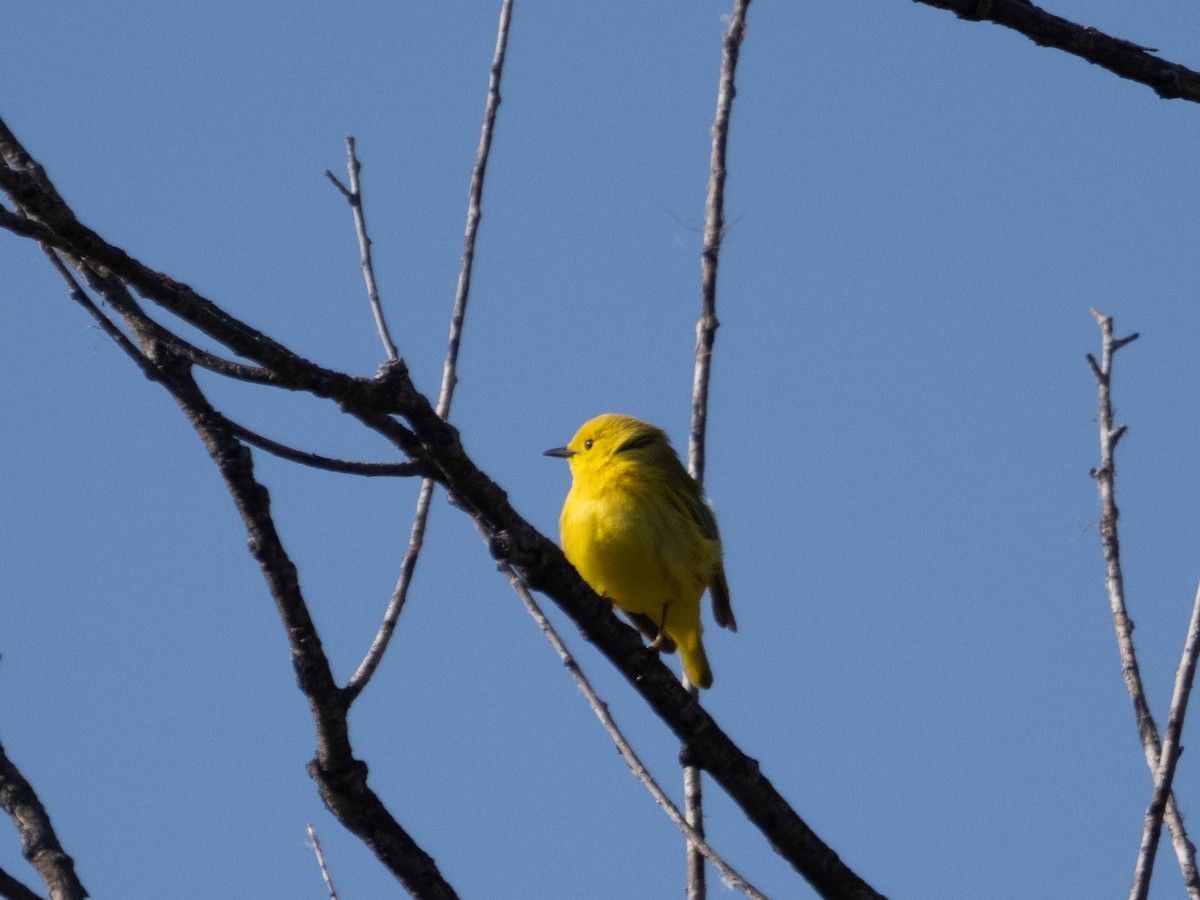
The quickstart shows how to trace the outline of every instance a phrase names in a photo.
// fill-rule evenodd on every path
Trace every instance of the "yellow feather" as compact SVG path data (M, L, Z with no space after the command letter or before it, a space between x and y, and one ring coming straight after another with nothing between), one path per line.
M737 630L729 599L716 520L704 499L702 489L684 468L663 431L633 417L605 413L585 424L567 446L546 454L568 458L574 480L559 519L563 551L587 583L625 612L650 621L659 632L655 645L667 651L678 646L687 679L702 689L712 686L712 674L701 638L700 600L706 589L712 589L714 616L719 624Z

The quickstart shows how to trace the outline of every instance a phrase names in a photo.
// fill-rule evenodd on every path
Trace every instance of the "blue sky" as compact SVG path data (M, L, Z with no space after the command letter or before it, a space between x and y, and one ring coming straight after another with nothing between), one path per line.
M1150 703L1163 723L1199 571L1197 345L1199 111L1012 33L911 2L757 3L752 4L733 117L706 481L720 518L739 633L707 632L716 683L703 702L809 823L875 888L893 897L1109 897L1128 890L1151 785L1119 670L1097 531L1095 390L1084 356L1100 346L1091 306L1143 337L1117 357L1116 415L1131 428L1117 459L1127 586ZM315 824L343 897L396 896L400 888L324 810L304 770L315 743L279 624L227 494L184 418L73 305L34 246L0 233L2 407L0 739L40 793L94 897L324 897L303 828ZM86 224L321 364L368 375L382 358L361 281L349 209L321 173L344 171L344 136L357 136L379 281L395 338L420 387L436 394L499 4L291 4L285 20L264 4L17 6L6 12L0 110ZM660 424L685 448L699 287L699 246L725 2L568 4L517 1L453 415L469 451L535 525L554 536L569 473L542 454L600 411L629 412ZM616 754L463 515L440 500L397 640L350 721L377 791L464 897L607 898L679 896L682 842ZM337 674L348 678L374 635L407 539L417 486L314 472L262 456L257 462ZM326 453L382 460L389 448L310 400L209 380L213 398L232 416L276 438ZM1152 5L1059 2L1047 8L1195 67L1200 9L1176 0ZM554 610L550 611L650 767L677 793L676 743L607 665ZM803 897L811 892L712 786L707 821L711 843L770 897ZM1183 812L1195 814L1200 772L1185 753L1176 783ZM1153 897L1181 896L1178 866L1164 841ZM0 866L33 882L11 831L0 840Z

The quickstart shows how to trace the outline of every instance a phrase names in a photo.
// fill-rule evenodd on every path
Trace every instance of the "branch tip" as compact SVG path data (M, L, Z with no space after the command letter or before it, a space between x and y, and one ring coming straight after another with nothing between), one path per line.
M324 173L326 177L330 180L348 202L353 204L354 200L354 196L338 177L333 174L331 170L326 169Z
M1114 352L1131 343L1139 338L1140 334L1141 333L1135 332L1128 336L1120 339L1113 339L1112 350Z

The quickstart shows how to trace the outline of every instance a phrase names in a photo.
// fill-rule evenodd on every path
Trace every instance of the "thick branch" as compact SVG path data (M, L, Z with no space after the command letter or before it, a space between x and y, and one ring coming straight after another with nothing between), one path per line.
M339 473L373 477L410 477L427 475L427 466L418 462L395 462L377 463L337 459L297 449L265 437L213 411L214 421L248 443L284 459L311 467ZM195 363L194 346L178 339L160 325L147 318L120 281L97 272L91 267L81 263L81 269L92 287L100 293L114 309L118 310L130 326L147 340L162 341L179 357ZM68 287L70 295L94 318L101 329L125 351L151 380L163 381L161 373L91 299L63 263L55 251L43 245L43 250ZM232 373L225 373L232 377L240 377Z
M251 554L259 563L286 630L298 684L308 700L317 735L317 755L307 768L328 808L352 832L364 841L413 896L424 898L453 898L457 895L441 875L434 862L399 825L367 783L367 766L354 757L349 738L346 702L334 679L299 585L297 573L275 529L267 490L255 479L251 452L225 429L216 424L218 420L183 361L159 358L155 360L169 376L171 392L196 430L223 477L247 529Z
M0 167L0 186L29 218L44 227L35 236L19 230L14 233L30 236L74 259L85 260L116 275L132 289L183 319L245 358L254 360L274 373L280 385L326 397L355 391L352 377L317 366L233 316L188 287L142 264L83 225L60 197L39 166L0 119L0 156L7 164ZM6 225L8 217L2 217L0 225Z
M1153 50L1053 15L1025 0L913 0L920 3L955 12L960 18L973 21L990 21L1020 32L1040 46L1054 47L1108 70L1121 77L1147 85L1164 99L1182 99L1200 103L1200 73L1153 55Z
M18 831L23 855L38 872L53 900L81 900L89 895L75 874L73 862L60 843L46 811L33 788L7 756L0 744L0 805L9 815ZM20 883L12 879L13 896L20 897Z
M286 629L299 686L308 699L317 733L318 753L308 768L328 807L346 827L362 839L415 897L448 898L456 896L433 862L394 819L368 785L366 765L354 758L349 741L346 700L336 685L298 583L297 574L275 530L267 491L254 477L251 453L235 436L237 429L210 405L191 375L190 362L177 352L173 343L158 341L160 327L146 319L120 282L82 260L78 265L91 286L117 308L140 343L140 349L97 308L51 250L45 251L67 283L73 298L91 313L105 332L133 359L145 375L168 389L198 433L225 480L250 536L250 552L259 562Z
M4 870L0 868L0 896L8 900L43 900L40 896Z

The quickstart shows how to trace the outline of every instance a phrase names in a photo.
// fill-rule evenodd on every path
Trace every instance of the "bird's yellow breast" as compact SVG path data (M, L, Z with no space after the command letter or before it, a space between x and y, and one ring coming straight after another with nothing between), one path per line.
M596 590L627 611L659 617L665 604L696 604L713 577L720 560L719 544L705 537L683 505L664 481L628 466L629 471L615 472L595 483L574 484L560 520L563 550L584 579Z

